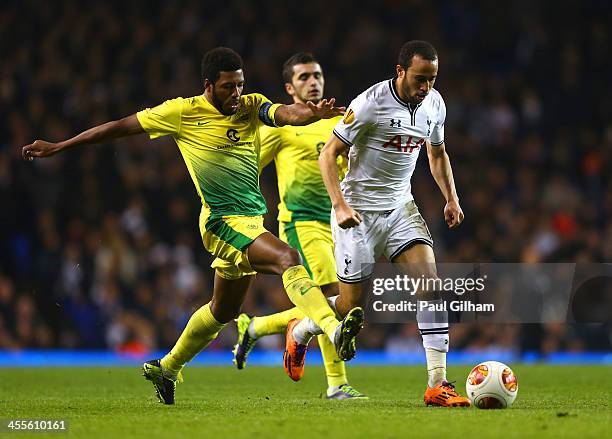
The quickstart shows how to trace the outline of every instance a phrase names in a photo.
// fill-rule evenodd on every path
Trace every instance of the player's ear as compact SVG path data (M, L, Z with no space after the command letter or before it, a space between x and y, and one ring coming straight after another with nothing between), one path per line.
M208 79L204 79L204 88L205 90L209 90L209 86L211 89L214 85L215 84Z
M292 84L290 83L285 83L285 89L287 93L291 96L294 96L295 94L295 90Z
M405 70L400 64L396 65L396 76L399 78L403 78L403 77L405 74Z

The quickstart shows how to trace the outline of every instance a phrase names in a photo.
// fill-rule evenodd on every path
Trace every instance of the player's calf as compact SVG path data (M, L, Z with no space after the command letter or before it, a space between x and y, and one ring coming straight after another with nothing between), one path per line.
M339 295L335 302L335 309L339 316L343 317L347 315L350 310L362 306L362 292L365 286L364 283L350 283L340 282L339 289Z

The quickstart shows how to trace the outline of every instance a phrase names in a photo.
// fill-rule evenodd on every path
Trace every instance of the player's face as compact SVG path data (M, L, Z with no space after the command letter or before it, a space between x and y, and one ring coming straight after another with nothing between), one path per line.
M430 61L415 55L412 59L410 67L405 71L400 65L396 66L398 79L398 91L402 99L415 104L422 102L433 87L437 76L438 68L438 60Z
M224 115L231 115L235 114L239 105L244 86L244 75L242 69L234 71L224 71L220 72L219 78L214 84L206 79L205 84L205 92L210 94L213 106Z
M321 66L317 63L309 63L307 64L298 64L293 67L293 75L291 84L286 84L286 91L293 97L294 101L303 103L310 101L316 104L322 99L324 90L324 78Z

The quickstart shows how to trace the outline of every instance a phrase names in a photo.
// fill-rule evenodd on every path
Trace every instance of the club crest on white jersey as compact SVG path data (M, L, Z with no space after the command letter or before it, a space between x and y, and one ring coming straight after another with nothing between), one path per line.
M413 199L410 182L420 150L425 147L428 140L434 147L444 143L444 124L446 113L446 107L440 94L434 88L421 103L413 106L401 100L397 94L394 84L395 80L391 79L376 84L357 96L351 103L344 117L335 127L334 134L350 147L349 154L349 170L341 184L341 188L347 202L355 209L367 211L382 211L395 209Z

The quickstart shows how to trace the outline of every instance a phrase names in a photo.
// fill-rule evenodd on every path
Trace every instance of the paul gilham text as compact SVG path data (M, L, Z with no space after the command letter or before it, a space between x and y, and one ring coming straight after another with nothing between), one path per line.
M479 312L495 312L495 305L491 303L474 303L470 301L455 301L436 303L430 303L423 301L416 303L408 301L401 301L398 303L385 303L382 301L375 301L372 305L374 311L379 312L414 312L418 309L421 311L444 311Z

